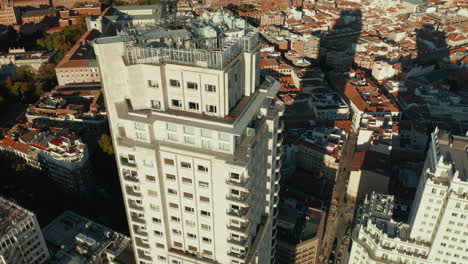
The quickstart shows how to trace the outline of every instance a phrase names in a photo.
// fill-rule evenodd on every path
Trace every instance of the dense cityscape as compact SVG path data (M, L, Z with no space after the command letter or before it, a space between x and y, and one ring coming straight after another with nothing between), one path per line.
M468 264L468 0L119 0L0 0L0 264L295 264Z

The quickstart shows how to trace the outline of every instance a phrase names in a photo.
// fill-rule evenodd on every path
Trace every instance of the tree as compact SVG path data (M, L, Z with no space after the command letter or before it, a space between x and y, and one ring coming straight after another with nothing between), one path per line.
M98 143L102 150L109 155L113 155L114 153L113 147L112 145L112 141L110 136L104 133L102 133L99 140L98 139Z
M56 76L55 68L55 64L43 64L38 70L34 77L35 84L36 88L40 87L41 89L45 91L49 91L53 89L58 83Z

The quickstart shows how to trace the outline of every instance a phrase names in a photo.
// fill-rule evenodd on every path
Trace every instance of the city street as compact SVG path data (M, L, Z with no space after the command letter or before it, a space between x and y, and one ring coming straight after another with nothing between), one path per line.
M334 187L332 197L332 202L327 219L322 245L322 250L321 248L322 255L320 256L322 263L328 263L330 255L333 249L333 244L335 237L339 241L341 241L346 231L348 224L350 224L352 220L352 216L354 208L350 203L345 203L345 196L350 173L351 165L353 160L354 152L357 140L357 135L355 132L351 132L346 143L345 144L340 162L340 169L337 176L337 180ZM337 202L336 208L332 205Z

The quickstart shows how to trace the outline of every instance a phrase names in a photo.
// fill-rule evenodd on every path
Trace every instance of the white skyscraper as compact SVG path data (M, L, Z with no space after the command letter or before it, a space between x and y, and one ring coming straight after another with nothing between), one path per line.
M388 196L373 194L368 197L358 212L357 223L353 231L353 243L349 263L390 263L431 264L435 263L460 264L468 263L468 137L453 136L437 128L431 136L431 141L423 170L410 214L409 225L392 220L393 196Z
M274 242L279 186L280 153L283 105L273 99L281 86L272 79L261 77L259 73L259 32L241 19L220 11L203 20L193 18L174 29L169 29L172 25L162 23L151 25L127 27L116 36L101 38L93 41L101 74L108 115L135 254L139 264L163 263L177 264L188 263L220 263L224 264L253 263L270 263L274 256Z

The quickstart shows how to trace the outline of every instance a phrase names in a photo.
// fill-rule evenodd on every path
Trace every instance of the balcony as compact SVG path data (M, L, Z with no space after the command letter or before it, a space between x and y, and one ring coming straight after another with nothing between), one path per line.
M234 232L245 235L246 234L248 229L249 229L250 223L250 222L242 224L240 226L228 225L228 229Z
M152 261L151 257L146 255L144 252L145 251L139 250L137 250L138 258L142 260L151 261Z
M238 181L231 179L229 179L225 182L228 184L233 186L242 188L247 189L251 186L251 178L241 178L240 181Z
M275 168L275 172L279 173L282 165L282 163L281 159L279 160L277 160Z
M135 191L134 190L133 188L129 186L125 186L125 190L127 195L135 197L140 197L142 196L141 193L139 193Z
M141 229L139 226L134 225L133 227L133 231L134 235L141 237L145 237L145 239L148 235L148 233L142 230Z
M234 217L239 218L243 220L249 220L250 212L250 208L248 207L247 207L237 210L232 209L227 212L228 215Z
M136 216L138 215L131 215L131 221L135 223L144 224L146 224L146 221L141 217Z
M245 248L248 247L248 239L244 238L238 240L236 239L231 238L227 240L227 242L233 245L243 247Z
M138 205L135 201L131 200L128 200L128 207L131 209L140 211L144 211L144 208L140 205Z
M278 128L277 132L280 133L284 130L285 124L285 122L284 121L280 119L278 123Z
M127 181L131 183L137 183L139 182L138 175L136 171L133 171L124 169L123 171L122 169L122 174L125 181Z
M279 200L279 196L277 195L275 195L273 201L274 208L275 207L279 206L278 205Z
M228 201L237 205L239 205L243 206L250 203L251 197L250 193L244 192L242 192L241 195L228 194L226 198L227 198Z
M235 258L239 260L244 261L246 256L245 252L241 252L239 253L231 251L232 252L228 252L228 255L231 257Z
M273 209L273 218L277 218L279 210L277 207Z
M280 147L282 145L284 138L283 134L281 132L279 135L278 133L277 143L277 147Z
M132 167L133 168L137 167L135 161L133 160L129 160L128 158L120 157L120 162L122 166Z
M276 195L278 195L280 190L280 185L279 184L275 184L274 189L275 196Z
M151 248L150 247L150 246L144 242L143 241L141 238L136 237L134 240L137 247L147 249Z

